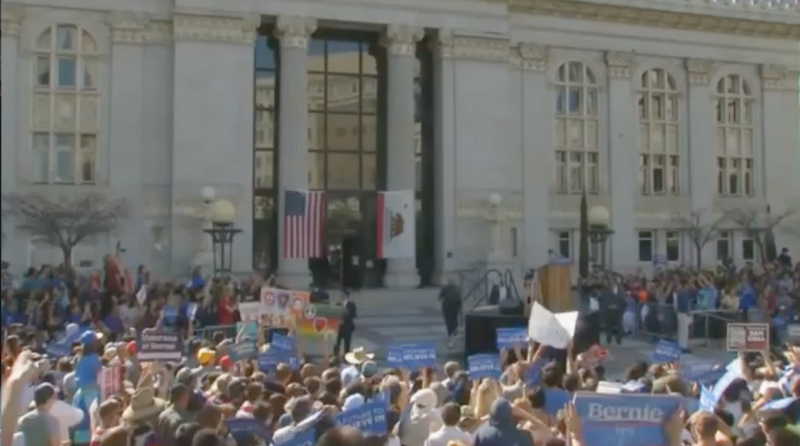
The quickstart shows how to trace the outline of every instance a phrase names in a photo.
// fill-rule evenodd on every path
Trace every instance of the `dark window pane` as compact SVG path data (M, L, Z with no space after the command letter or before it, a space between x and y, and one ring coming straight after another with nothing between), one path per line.
M652 251L653 245L652 232L639 232L639 258L640 262L651 262L653 253Z
M727 239L717 240L717 261L724 261L728 259L730 255L729 252L729 243Z
M361 46L359 42L353 41L341 41L329 40L327 44L327 71L330 73L349 73L356 74L360 73L360 60Z
M308 65L308 71L313 72L325 72L325 51L326 43L324 40L312 39L309 43L309 48L308 52L309 56Z
M58 69L58 87L74 87L76 84L76 62L75 58L69 57L60 57L57 59Z
M256 70L267 70L274 71L276 68L275 50L269 46L269 37L263 35L259 35L256 41L255 60Z
M254 178L254 185L256 189L270 189L274 188L274 153L271 151L267 151L257 150L255 155Z
M680 242L678 236L675 234L667 234L667 247L666 245L667 252L667 260L671 262L675 262L680 260Z
M327 156L327 189L332 190L357 190L360 188L359 157L357 154L347 154L329 153Z
M361 154L362 166L362 189L373 191L376 189L376 175L377 171L376 156L373 154Z
M308 73L308 80L307 92L308 100L308 109L311 111L323 111L325 107L325 78L324 74L319 73Z
M754 244L752 240L742 240L742 256L744 260L754 260Z
M327 115L326 149L334 151L358 151L360 139L358 134L360 130L359 116L356 114L334 114L329 112ZM352 129L358 129L355 135Z
M325 94L326 104L326 108L329 113L334 112L349 112L356 113L359 111L360 85L360 78L356 76L347 76L327 75L326 80L327 87Z
M364 41L361 45L362 69L362 73L368 75L372 75L376 76L378 73L377 62L377 58L375 57L377 46L375 45L372 46Z

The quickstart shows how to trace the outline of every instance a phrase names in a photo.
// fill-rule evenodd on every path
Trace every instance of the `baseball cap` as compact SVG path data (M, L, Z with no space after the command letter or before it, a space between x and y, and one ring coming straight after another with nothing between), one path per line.
M197 354L197 360L200 364L204 365L208 365L215 360L216 354L213 350L206 348L201 348Z
M378 372L378 368L377 364L373 361L365 361L361 366L361 373L364 377L369 378L377 374Z
M85 345L102 338L102 334L95 332L91 330L87 330L82 333L79 338L79 344Z

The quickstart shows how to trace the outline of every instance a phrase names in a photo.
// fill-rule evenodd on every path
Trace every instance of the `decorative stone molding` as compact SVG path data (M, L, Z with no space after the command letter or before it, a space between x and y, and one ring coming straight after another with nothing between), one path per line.
M688 74L690 84L707 85L710 80L710 75L713 70L713 62L708 60L690 59L686 59L686 67Z
M145 38L145 33L147 21L142 17L129 14L118 14L116 13L109 16L108 23L111 28L111 32L112 42L117 43L122 43L139 44L144 42Z
M19 35L21 29L22 15L9 8L4 6L2 13L2 21L0 25L2 31L2 35L11 37Z
M307 49L310 36L316 30L317 24L316 19L296 16L279 16L276 23L275 35L279 40L281 48Z
M511 53L509 41L505 39L501 39L461 36L463 37L455 37L453 58L472 60L494 62L509 62Z
M606 52L606 60L609 77L613 79L630 79L635 61L635 53L631 52Z
M257 29L260 24L260 17L248 18L214 17L190 15L175 15L173 21L175 40L193 40L249 44L254 42Z
M383 33L381 44L386 47L390 55L409 56L414 56L416 53L416 45L424 36L424 29L407 25L390 24Z
M776 1L772 0L508 0L509 10L513 13L520 13L643 26L770 38L796 40L800 39L800 3L795 0Z
M485 199L465 198L457 199L456 210L457 217L478 218L485 218L489 206ZM513 202L504 202L500 205L503 210L504 217L513 220L517 220L523 218L523 211L521 203L516 200L510 200Z
M786 66L776 65L763 65L761 70L763 86L765 90L794 90L798 88L797 80L797 76L794 76L794 82L791 82L790 70Z
M510 62L513 66L518 67L524 70L537 71L546 71L550 58L550 48L546 46L529 43L522 43L516 48L511 50L510 58Z
M156 44L161 43L167 43L173 40L173 22L155 21L151 21L146 24L146 28L144 34L145 42Z
M452 30L447 30L443 29L438 31L436 38L431 40L431 48L435 54L442 58L448 59L454 57L455 39Z

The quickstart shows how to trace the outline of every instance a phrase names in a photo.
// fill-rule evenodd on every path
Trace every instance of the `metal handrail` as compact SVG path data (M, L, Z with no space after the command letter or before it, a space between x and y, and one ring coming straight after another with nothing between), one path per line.
M519 292L513 277L513 272L509 269L502 271L498 269L488 269L467 293L463 297L462 301L466 302L472 299L474 302L472 309L479 307L488 298L491 291L491 286L497 285L505 287L508 292L513 293L511 297L521 300ZM498 280L492 280L490 285L490 280L492 276L496 276Z

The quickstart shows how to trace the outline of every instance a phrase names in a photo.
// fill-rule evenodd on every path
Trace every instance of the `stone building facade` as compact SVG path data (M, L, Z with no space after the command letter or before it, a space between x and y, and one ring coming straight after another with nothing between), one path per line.
M347 261L363 277L379 263L383 283L397 287L436 282L488 259L516 270L544 265L552 253L576 257L579 200L585 189L590 205L608 208L614 233L609 242L607 263L618 269L649 268L657 256L675 264L696 262L691 238L679 220L693 217L706 226L732 208L782 215L800 207L800 153L798 103L800 8L795 0L582 0L415 0L403 1L242 0L52 1L2 3L2 190L59 196L89 192L127 198L134 211L118 234L98 235L76 249L76 264L93 265L120 240L130 264L146 263L157 273L186 274L203 244L200 190L209 186L237 207L234 271L265 264L280 271L287 284L301 286L310 280L308 261L282 258L278 244L284 190L323 189L330 191L329 214L337 205L358 215L343 234L357 242ZM380 261L370 258L371 244L359 233L370 225L374 190L416 190L419 202L418 259ZM758 251L746 230L728 221L703 250L704 265L728 256L740 261L755 259ZM3 221L3 257L17 266L57 261L56 252L30 241L6 214ZM778 243L800 257L799 220L788 217L776 230ZM490 196L498 198L499 223L487 217Z

